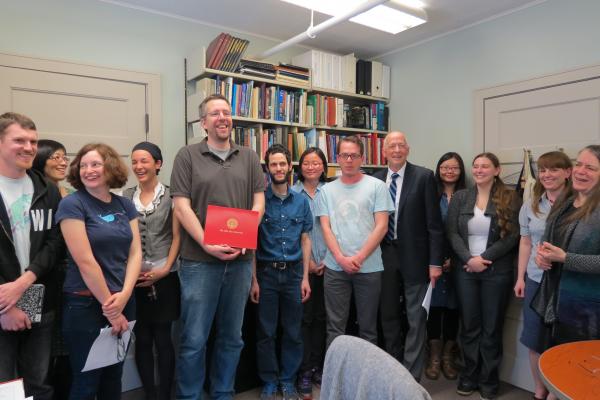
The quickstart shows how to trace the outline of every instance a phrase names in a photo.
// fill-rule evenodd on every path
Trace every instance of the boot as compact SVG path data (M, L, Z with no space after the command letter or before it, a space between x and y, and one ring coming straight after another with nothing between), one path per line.
M447 341L444 346L443 350L442 361L442 371L445 377L449 380L455 380L458 375L458 371L454 364L454 350L457 342L451 341Z
M441 361L440 359L442 348L442 343L440 339L429 340L429 358L428 363L426 367L425 372L426 377L433 380L437 380L440 374Z

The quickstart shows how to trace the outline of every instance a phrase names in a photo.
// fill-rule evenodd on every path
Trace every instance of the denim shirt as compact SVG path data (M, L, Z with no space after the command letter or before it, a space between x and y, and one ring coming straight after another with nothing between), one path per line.
M313 225L313 219L308 200L302 195L288 188L288 196L283 200L275 195L270 184L265 193L265 212L259 227L258 249L255 256L259 262L280 261L302 261L301 237L302 233L311 232Z
M529 236L531 240L531 251L527 266L527 276L535 282L540 283L543 274L543 270L539 268L535 262L537 251L537 246L540 242L544 233L546 222L546 218L550 211L552 206L545 193L540 199L539 208L539 216L534 213L531 201L524 203L521 208L519 215L520 233L521 236Z
M313 228L310 232L309 236L310 236L312 246L311 253L311 258L317 265L324 260L327 250L327 249L320 224L320 218L315 216L315 200L321 189L324 184L323 182L319 182L315 192L315 196L313 199L305 189L303 182L297 181L292 187L293 191L300 193L305 196L309 203L311 212L313 216Z

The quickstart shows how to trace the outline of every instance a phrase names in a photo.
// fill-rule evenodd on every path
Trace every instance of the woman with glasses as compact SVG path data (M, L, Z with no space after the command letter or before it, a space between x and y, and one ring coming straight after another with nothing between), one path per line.
M73 191L59 184L66 178L67 169L69 162L69 157L66 156L66 148L59 142L48 139L43 139L38 141L38 150L32 167L42 173L51 181L57 185L60 191L62 197L64 197Z
M37 170L58 187L61 195L63 198L74 191L60 184L66 177L69 159L66 155L66 147L59 142L48 139L43 139L38 141L38 148L36 156L33 162L32 168ZM50 368L50 375L49 380L54 389L54 398L58 400L66 398L69 392L71 371L69 366L68 353L61 334L62 313L59 309L56 316L55 331L53 335ZM62 293L62 286L64 282L66 270L66 262L62 262L55 271L56 275L56 284L58 288L58 293Z
M568 187L572 168L572 162L564 152L554 151L540 155L537 161L538 173L531 200L523 204L519 214L520 232L521 236L519 247L518 270L517 279L514 289L515 297L524 298L523 307L523 328L520 339L521 343L529 349L529 356L530 366L535 386L534 399L545 399L548 393L540 377L538 369L539 355L547 348L549 331L540 316L535 313L531 307L531 301L539 286L543 272L535 263L537 248L546 226L546 218L550 212L552 206Z
M572 193L566 193L558 199L548 217L543 242L538 245L536 261L539 267L545 270L539 290L532 303L537 312L543 317L545 322L552 325L552 344L557 344L585 340L600 340L600 261L600 145L589 145L580 151L572 171Z
M141 269L142 254L138 224L138 213L130 199L110 193L110 189L121 188L127 181L128 170L117 152L110 146L98 143L86 145L80 150L71 164L67 180L78 191L63 199L59 206L56 219L60 225L68 250L68 263L63 292L64 297L63 312L63 333L69 354L73 376L73 380L69 400L87 399L112 400L120 398L122 369L125 351L117 352L116 356L121 362L105 367L82 372L92 345L102 328L109 326L112 334L119 337L130 329L128 322L135 319L135 304L130 299Z
M447 245L446 252L446 257L442 266L443 274L437 281L433 291L427 323L427 332L429 343L429 360L425 370L425 375L430 379L438 379L441 371L447 379L457 379L458 372L454 364L454 358L458 325L458 314L456 297L450 272L451 268L451 249ZM466 188L465 179L464 163L460 155L454 152L449 152L442 155L437 164L435 175L440 201L440 208L443 222L446 222L449 204L455 192Z
M324 260L327 250L320 224L320 219L315 216L314 210L316 197L326 182L327 161L325 155L319 148L311 147L303 152L299 160L300 169L298 175L298 180L291 189L303 194L308 199L313 219L313 228L310 235L312 245L309 276L311 291L311 296L304 306L302 326L304 347L304 354L298 381L298 389L301 395L307 397L312 395L312 384L320 385L325 351L325 323L326 319L323 286Z
M137 323L135 327L136 341L135 359L147 400L170 400L175 368L175 355L171 335L172 322L179 318L180 304L180 294L179 281L176 270L180 244L180 225L173 213L173 207L168 186L163 185L157 177L163 164L162 154L159 147L149 142L141 142L133 147L131 157L132 169L138 182L137 186L124 190L124 196L133 201L138 213L138 222L141 238L143 258L142 267L135 290ZM159 385L157 391L154 376L155 371L154 348L157 352Z
M497 395L499 384L499 368L502 356L502 337L504 317L513 280L513 265L516 246L519 238L518 221L519 201L514 191L507 188L499 176L501 169L497 155L487 152L476 155L471 166L475 187L458 191L450 203L446 226L448 239L452 248L456 292L460 311L460 341L464 358L464 367L461 371L457 391L459 395L467 396L479 389L481 399L494 399Z

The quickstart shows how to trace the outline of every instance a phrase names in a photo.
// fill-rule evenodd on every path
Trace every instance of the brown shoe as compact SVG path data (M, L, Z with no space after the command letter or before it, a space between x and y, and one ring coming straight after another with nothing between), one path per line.
M442 371L445 377L449 380L453 380L457 379L458 374L458 370L456 368L454 364L454 349L457 344L453 341L447 341L444 346L443 350L442 361Z
M425 369L425 373L426 377L433 380L437 380L439 378L441 366L441 359L440 359L442 348L442 342L438 339L433 340L429 341L429 358L428 363Z

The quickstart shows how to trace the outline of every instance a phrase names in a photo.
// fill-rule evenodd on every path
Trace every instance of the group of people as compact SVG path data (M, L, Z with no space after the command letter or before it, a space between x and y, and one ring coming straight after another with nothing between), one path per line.
M208 136L203 142L183 147L175 157L169 188L157 179L164 160L159 146L144 141L131 150L131 168L138 184L115 195L127 182L128 168L112 147L100 143L84 145L71 161L61 143L38 139L34 122L22 115L8 112L0 116L0 324L0 382L23 376L27 395L47 399L119 399L123 362L82 373L91 345L101 329L108 325L119 339L128 329L136 332L135 357L147 399L169 399L174 385L178 399L202 399L206 376L211 399L232 399L237 366L243 345L242 324L248 296L256 305L257 374L263 383L261 399L274 400L279 391L286 400L311 396L313 384L320 384L325 351L335 338L347 332L353 297L359 337L379 345L405 366L414 379L458 378L457 393L466 396L478 390L482 399L493 399L498 394L503 324L511 287L517 297L524 297L524 327L520 341L529 348L536 399L550 397L539 377L536 364L541 352L556 343L600 338L600 231L596 228L600 220L600 146L590 145L579 152L575 165L561 152L548 152L538 159L538 174L532 198L522 205L519 196L502 182L499 158L488 152L477 155L470 166L474 184L467 189L465 164L458 153L444 153L434 171L408 163L410 147L403 132L389 132L382 147L388 166L371 176L362 173L364 145L356 136L339 137L337 152L341 175L329 183L326 158L319 148L309 148L300 156L297 183L289 185L293 168L288 149L274 144L265 153L266 180L257 153L231 141L232 120L230 103L221 95L211 95L200 104L200 121ZM204 229L208 204L257 211L260 220L257 251L204 243ZM34 324L16 303L33 283L45 285L42 319ZM181 320L178 356L172 343L172 323ZM429 284L434 287L429 314L422 305ZM214 348L207 368L207 342L214 329ZM51 365L69 374L53 374L52 385L47 377ZM454 362L459 346L463 361L460 369ZM154 348L158 357L158 383L155 378ZM516 284L513 266L518 253ZM60 184L66 178L71 187Z

